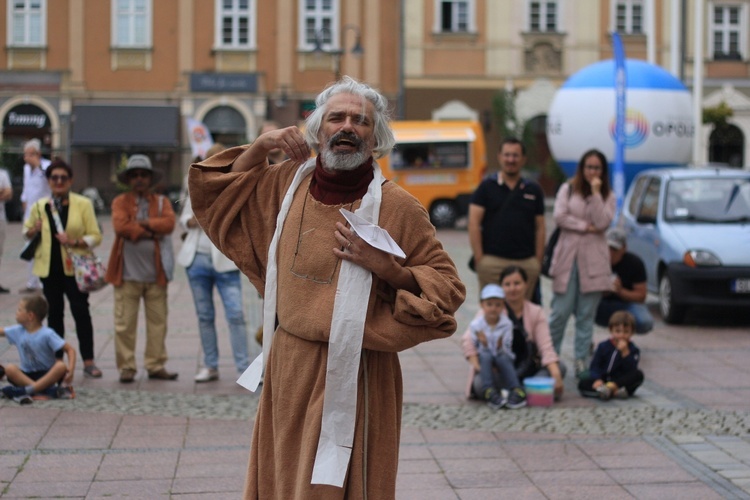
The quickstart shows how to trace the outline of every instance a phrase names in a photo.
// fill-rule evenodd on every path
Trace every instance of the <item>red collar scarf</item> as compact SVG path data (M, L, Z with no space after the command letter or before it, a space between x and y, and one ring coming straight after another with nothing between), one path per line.
M309 191L314 199L326 205L334 205L350 203L362 198L367 191L368 187L374 176L372 164L374 159L370 156L363 164L354 170L331 173L324 170L321 161L321 157L317 156L316 165L310 185Z

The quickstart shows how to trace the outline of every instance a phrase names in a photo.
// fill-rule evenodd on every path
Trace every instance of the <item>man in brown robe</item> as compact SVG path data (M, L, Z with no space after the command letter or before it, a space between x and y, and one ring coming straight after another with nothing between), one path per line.
M191 201L199 223L219 249L236 263L265 298L264 357L254 362L266 372L255 425L244 497L271 499L395 498L402 402L402 379L397 353L428 340L447 337L457 329L454 314L466 296L454 264L437 239L426 210L409 193L383 178L374 159L390 153L395 140L388 124L387 99L370 87L346 77L321 92L303 134L296 126L264 133L251 145L233 148L192 166L189 178ZM385 229L406 254L401 259L369 245L348 226L339 209L348 210ZM267 152L280 147L290 159L278 165L268 165ZM310 158L310 147L319 151L317 158ZM351 423L351 436L344 432ZM274 318L279 321L273 333Z

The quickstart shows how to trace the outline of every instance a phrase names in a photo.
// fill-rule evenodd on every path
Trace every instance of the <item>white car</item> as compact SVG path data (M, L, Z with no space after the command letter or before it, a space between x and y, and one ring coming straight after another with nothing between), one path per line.
M659 295L659 304L662 317L668 323L682 323L688 307L699 305L744 308L750 307L750 171L726 168L685 168L644 170L632 182L622 208L623 226L628 236L628 250L641 258L646 266L648 290Z

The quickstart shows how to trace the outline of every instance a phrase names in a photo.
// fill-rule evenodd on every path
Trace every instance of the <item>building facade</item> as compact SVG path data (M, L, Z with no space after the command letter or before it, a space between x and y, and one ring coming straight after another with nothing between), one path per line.
M704 73L702 107L714 108L724 103L734 112L725 125L704 125L699 132L704 155L698 161L726 163L733 166L750 165L750 153L744 146L744 139L750 133L748 108L750 92L750 41L748 35L750 24L750 2L726 0L405 0L404 62L405 117L417 119L430 119L440 115L446 102L463 118L476 117L482 121L488 134L488 151L496 150L501 136L511 133L522 137L536 146L528 161L539 170L550 160L545 135L547 112L557 89L575 72L598 61L612 58L611 32L620 33L627 58L647 60L670 71L691 89L693 85L696 7L701 11L702 69ZM513 103L513 115L509 121L498 124L498 105L506 105L510 99Z
M46 154L70 160L76 172L75 189L96 185L108 201L116 193L115 174L127 154L148 153L156 167L166 172L164 188L180 185L192 156L186 118L203 121L216 141L229 145L252 142L263 120L272 119L284 126L300 122L312 108L315 94L343 73L364 80L383 91L393 104L395 117L406 119L476 119L485 126L491 169L498 167L494 153L503 134L530 136L535 147L529 163L538 169L550 162L545 136L546 113L557 89L578 69L612 56L610 32L621 33L628 58L647 59L669 70L690 87L693 73L696 1L702 5L703 75L703 105L709 107L728 106L732 113L721 126L707 125L700 131L707 161L719 161L735 165L750 165L744 139L750 132L750 1L740 0L87 0L0 0L0 28L6 49L0 52L0 115L3 147L20 158L20 145L33 136L42 139ZM511 102L513 113L502 110Z
M116 193L115 173L129 153L146 153L165 174L164 189L180 185L192 157L186 122L189 117L206 124L214 139L229 146L253 141L263 121L271 118L283 125L297 124L312 108L316 93L342 73L371 82L396 102L398 40L392 33L399 14L396 1L283 0L0 0L0 24L6 49L0 53L0 118L3 124L2 141L8 151L19 154L23 142L35 136L42 140L46 155L69 159L76 172L74 190L91 185L98 187L107 201Z

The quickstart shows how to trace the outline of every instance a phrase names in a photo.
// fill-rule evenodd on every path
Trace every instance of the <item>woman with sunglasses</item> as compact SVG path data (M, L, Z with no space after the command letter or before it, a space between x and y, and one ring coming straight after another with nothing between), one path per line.
M45 172L52 196L40 199L32 206L29 218L24 222L25 237L30 238L41 231L41 240L36 249L33 271L42 281L44 295L49 304L48 324L61 338L65 337L64 318L64 296L68 298L75 323L80 353L84 363L84 376L91 378L100 378L103 372L95 365L94 354L93 327L89 309L88 294L79 290L75 280L73 266L67 252L85 253L101 243L102 237L92 203L88 198L71 192L73 172L70 166L61 159L54 159ZM59 217L63 232L58 232L55 216Z
M553 294L550 319L550 332L555 349L560 355L562 341L568 320L571 314L575 315L574 367L576 376L580 377L587 368L587 359L590 352L595 314L603 292L611 288L611 272L609 252L605 234L615 215L616 199L610 188L606 157L599 151L592 149L583 154L578 164L574 177L560 188L556 197L553 214L555 222L562 230L551 261L550 274L553 280Z

